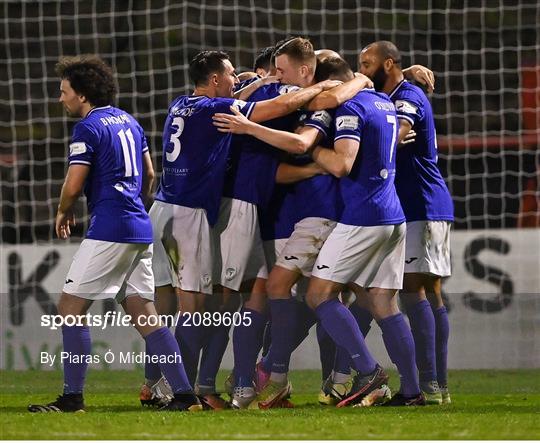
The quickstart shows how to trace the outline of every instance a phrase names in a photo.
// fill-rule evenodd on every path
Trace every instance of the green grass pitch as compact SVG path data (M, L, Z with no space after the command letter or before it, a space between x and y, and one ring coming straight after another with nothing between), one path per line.
M265 411L208 411L197 413L164 413L140 408L138 401L138 390L142 375L139 371L91 371L88 376L85 400L87 407L87 414L31 414L26 411L26 404L52 401L60 391L62 377L60 372L0 372L0 438L5 439L366 439L540 439L540 370L522 370L518 371L450 371L452 405L418 408L397 408L339 409L319 406L317 402L317 388L320 382L319 371L293 371L291 375L294 391L292 399L296 409L280 409ZM390 387L395 387L397 376L393 372ZM220 372L221 382L225 374Z

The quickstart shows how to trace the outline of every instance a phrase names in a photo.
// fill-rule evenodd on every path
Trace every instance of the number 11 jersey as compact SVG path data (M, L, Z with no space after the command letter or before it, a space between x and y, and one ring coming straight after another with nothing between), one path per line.
M71 142L69 146L69 165L85 165L91 167L84 188L91 220L85 238L120 243L137 243L148 244L152 243L152 226L141 199L143 168L143 155L148 149L144 131L133 116L115 107L107 106L93 109L74 126Z

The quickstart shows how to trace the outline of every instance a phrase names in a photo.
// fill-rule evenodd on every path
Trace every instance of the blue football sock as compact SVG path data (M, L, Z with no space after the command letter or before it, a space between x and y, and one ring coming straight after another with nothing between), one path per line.
M309 308L305 302L301 301L296 301L296 307L295 332L294 341L292 342L292 346L291 355L307 337L312 326L317 323L317 319L312 309Z
M319 346L321 366L321 376L323 381L327 379L334 368L334 364L336 353L336 347L332 339L326 332L319 321L316 327L317 339ZM347 361L347 368L349 365L349 357L346 353Z
M257 357L262 346L263 336L266 324L266 316L254 310L247 308L241 308L242 319L246 313L251 320L251 324L248 326L243 322L233 330L234 373L235 379L235 386L240 387L251 387L253 382L253 376L255 369Z
M383 340L389 356L392 361L397 367L400 377L401 387L400 392L407 397L418 395L420 391L417 371L415 359L415 349L412 334L402 314L399 313L377 321L383 333Z
M160 379L162 374L159 368L159 364L157 363L146 361L144 371L145 375L145 379L148 380L154 381ZM151 355L151 353L146 344L146 353L147 355Z
M288 372L290 358L296 336L295 332L296 328L295 322L297 314L297 302L291 298L286 299L270 299L269 303L272 319L271 327L272 341L266 360L271 363L271 372L280 373L284 373Z
M230 326L217 325L207 327L209 335L203 347L198 378L198 384L210 387L215 387L215 381L221 362L229 341L229 334Z
M334 372L338 372L344 374L350 374L351 370L351 359L349 354L347 350L341 346L336 346L335 359L333 367Z
M419 378L421 382L428 382L437 379L436 370L435 345L435 319L430 304L427 300L422 300L408 308L407 312L415 345L416 362L419 373Z
M371 327L371 323L373 319L372 314L367 310L359 306L354 302L349 308L355 319L365 339Z
M375 370L377 363L371 355L365 343L361 332L351 312L337 299L331 299L320 304L315 310L315 312L325 330L332 337L333 341L347 350L351 359L351 366L361 374L369 374Z
M203 328L201 325L197 326L193 326L193 317L182 315L182 317L178 319L178 323L175 330L175 336L179 346L182 355L184 366L190 385L194 386L197 375L197 370L199 362L200 354L203 343Z
M90 356L91 352L91 340L89 328L86 326L62 326L63 346L64 351L77 358L77 360L73 359L64 359L64 394L82 394L83 391L88 364L83 356Z
M449 332L450 328L448 314L446 307L443 307L433 310L435 320L436 338L436 361L437 381L440 386L447 386L447 362L448 348Z
M192 387L188 380L183 363L181 362L180 351L178 344L170 331L167 327L163 327L146 336L145 339L147 348L152 355L161 356L168 356L167 361L159 363L160 372L162 372L169 383L174 393L187 392L192 391ZM176 356L177 358L171 359L170 356Z

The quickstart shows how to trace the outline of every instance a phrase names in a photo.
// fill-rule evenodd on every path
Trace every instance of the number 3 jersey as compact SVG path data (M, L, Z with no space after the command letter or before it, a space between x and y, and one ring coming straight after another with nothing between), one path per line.
M152 226L141 199L141 193L143 172L143 155L148 149L143 129L131 115L115 107L107 106L93 109L74 126L71 143L69 147L69 165L88 165L90 169L85 185L85 193L90 214L90 224L85 238L120 243L137 243L148 244L152 243Z
M204 96L180 96L171 103L163 131L163 169L159 187L155 198L167 203L194 208L202 208L206 210L209 225L214 225L217 220L223 190L225 174L232 136L231 134L219 132L213 124L212 116L216 113L231 113L230 106L236 106L248 119L256 103L248 103L230 98L211 98Z

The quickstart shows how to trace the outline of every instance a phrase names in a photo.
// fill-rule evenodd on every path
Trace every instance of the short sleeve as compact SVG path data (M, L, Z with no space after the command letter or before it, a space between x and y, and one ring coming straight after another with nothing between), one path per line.
M395 101L395 106L398 119L402 119L408 121L413 127L423 116L423 107L422 103L419 99L411 94L409 94L405 97L400 98Z
M324 110L309 113L303 121L303 125L313 127L319 130L326 137L327 137L331 126L333 121L333 117L330 112Z
M83 124L79 123L74 126L71 142L69 146L69 152L68 161L69 165L77 164L92 165L95 149L97 142L95 134L91 130L90 128Z
M141 144L142 152L144 155L144 153L149 151L149 147L147 141L143 128L139 125L138 124L138 129L140 133L141 139Z
M352 139L360 142L364 119L360 114L360 109L354 109L345 103L336 110L335 119L335 134L334 141L345 138Z

